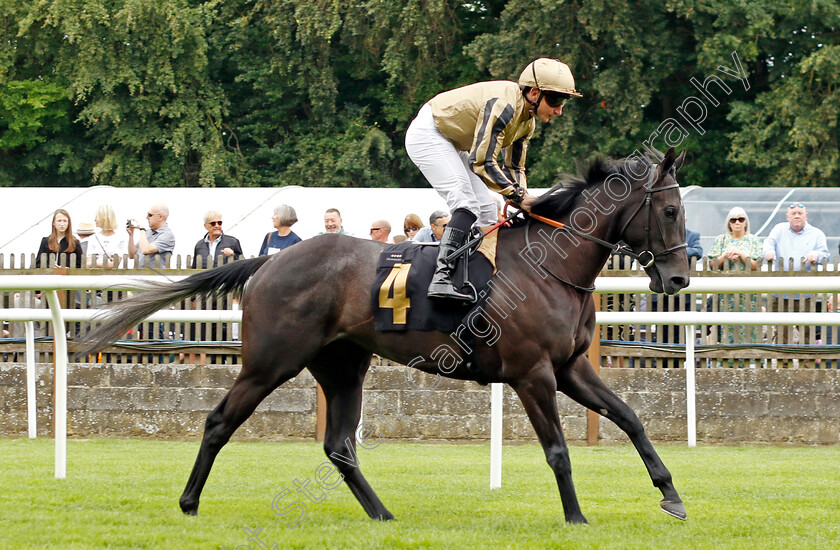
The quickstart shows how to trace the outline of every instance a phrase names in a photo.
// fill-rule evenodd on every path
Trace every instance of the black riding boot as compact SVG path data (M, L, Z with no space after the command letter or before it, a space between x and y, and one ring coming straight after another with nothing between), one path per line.
M477 217L465 209L457 209L453 215L443 234L440 245L435 274L428 289L427 296L431 298L448 299L454 299L472 303L476 301L476 296L459 292L453 285L452 276L458 261L466 260L466 254L461 255L456 259L448 261L447 257L453 252L465 244L470 227Z

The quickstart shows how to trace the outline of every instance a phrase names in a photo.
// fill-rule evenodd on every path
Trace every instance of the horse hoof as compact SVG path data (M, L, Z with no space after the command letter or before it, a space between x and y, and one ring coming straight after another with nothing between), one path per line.
M675 501L663 500L660 502L660 506L663 512L677 518L681 520L686 520L687 515L684 504L680 501Z
M382 514L375 518L376 519L380 521L388 521L395 520L395 517L389 512L385 512L387 513Z
M588 522L585 517L581 514L579 515L571 516L566 518L566 522L570 524L588 524Z
M179 504L182 511L185 515L198 516L198 503L192 503L180 502Z

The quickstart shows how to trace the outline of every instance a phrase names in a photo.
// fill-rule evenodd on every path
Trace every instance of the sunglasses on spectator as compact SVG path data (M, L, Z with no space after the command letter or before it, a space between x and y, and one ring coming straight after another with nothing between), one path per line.
M370 232L381 230L383 228L378 227L374 227L370 229Z
M798 203L792 203L787 207L791 209L799 207L800 208L805 208L805 204L800 202Z
M549 91L543 92L543 96L546 102L550 107L554 108L563 107L570 98L571 96L565 93Z
M404 230L406 232L415 231L419 231L420 228L415 226L413 227L405 227Z
M733 222L745 223L746 219L745 217L735 217L737 218L732 218L728 221Z
M222 225L222 221L211 221L206 223L212 226L216 226L217 225L221 227Z

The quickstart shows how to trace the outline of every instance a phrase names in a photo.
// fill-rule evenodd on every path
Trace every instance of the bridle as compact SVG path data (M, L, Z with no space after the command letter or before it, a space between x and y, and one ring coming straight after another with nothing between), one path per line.
M644 249L639 253L635 253L627 244L620 241L616 243L611 243L583 232L571 226L558 221L531 213L527 213L529 218L525 233L526 247L530 254L531 249L530 238L529 239L531 218L571 233L577 236L609 249L613 252L626 255L637 261L641 267L646 268L654 266L656 259L673 253L687 247L687 243L683 243L652 253L650 249L651 237L652 197L655 193L680 187L677 182L666 186L654 188L650 183L645 186L645 197L633 211L621 228L619 235L623 235L628 226L641 211L645 208L645 238ZM556 275L539 261L538 265L556 279L580 291L590 293L595 290L594 286L588 287L579 286ZM654 218L660 238L664 243L664 234L658 218Z

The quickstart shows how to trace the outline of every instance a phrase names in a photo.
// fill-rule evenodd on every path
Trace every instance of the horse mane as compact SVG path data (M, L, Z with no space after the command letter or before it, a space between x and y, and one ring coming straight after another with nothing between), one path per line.
M621 174L628 175L628 162L640 162L635 160L631 161L623 159L618 161L602 156L598 156L588 161L576 161L577 175L563 174L558 182L548 191L535 200L530 211L538 215L548 217L555 217L563 214L569 209L577 196L585 189L599 184L612 174ZM631 180L636 178L631 176Z

